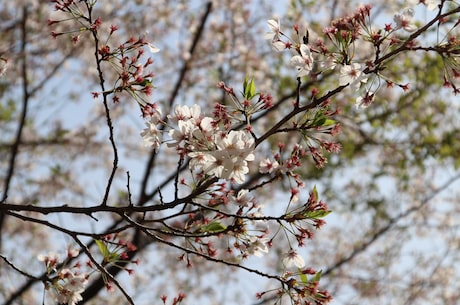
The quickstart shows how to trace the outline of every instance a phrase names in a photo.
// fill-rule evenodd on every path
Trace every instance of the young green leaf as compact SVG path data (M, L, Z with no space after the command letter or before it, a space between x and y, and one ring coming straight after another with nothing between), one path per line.
M249 79L246 75L246 77L243 84L243 94L245 98L245 99L249 100L253 98L256 94L256 88L255 83L253 78Z
M330 211L323 210L320 210L316 211L308 211L304 213L303 212L303 216L306 218L313 219L318 219L323 218L330 214L332 211L328 210Z
M300 268L298 268L299 272L300 272L299 276L303 284L307 284L308 282L308 278L306 274L302 273L302 269Z
M106 243L100 240L95 240L96 243L101 253L104 258L108 257L110 253L106 244Z
M317 201L318 199L318 192L315 184L312 191L312 193L314 197L314 199L313 197L314 201Z
M311 280L311 282L315 283L320 281L322 274L322 270L321 270L317 272L316 273L314 276Z
M226 228L227 227L218 222L213 221L206 225L200 228L201 233L202 232L211 233L216 233L224 231Z

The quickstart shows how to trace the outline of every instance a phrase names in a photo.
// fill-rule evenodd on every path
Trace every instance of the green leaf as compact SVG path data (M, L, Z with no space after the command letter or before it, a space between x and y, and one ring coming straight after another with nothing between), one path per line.
M314 200L317 201L318 199L318 194L317 189L315 184L312 191L314 198Z
M307 284L308 282L308 278L306 274L302 273L301 272L299 276L303 284ZM299 272L300 272L303 270L300 268L298 268Z
M117 261L120 257L120 254L115 252L111 252L113 253L109 253L109 254L105 259L105 261L109 262L113 262Z
M323 126L328 126L335 125L336 123L336 121L331 119L326 119L322 125Z
M315 283L320 281L322 274L322 270L321 270L317 272L311 280L311 282Z
M96 243L101 253L104 258L108 257L110 254L110 252L105 242L104 242L100 240L95 240Z
M246 75L246 77L243 84L243 94L245 98L245 99L249 100L253 98L256 94L256 88L255 83L253 78L249 79Z
M327 210L329 211L323 210L319 210L317 211L310 211L303 213L303 216L307 218L314 219L324 218L325 217L331 213L333 211Z
M216 233L224 231L226 228L227 227L218 222L213 221L206 225L200 228L201 233L202 232L211 233Z
M317 127L323 126L327 119L325 118L327 117L321 116L314 119L316 120L313 123L313 124L316 128Z

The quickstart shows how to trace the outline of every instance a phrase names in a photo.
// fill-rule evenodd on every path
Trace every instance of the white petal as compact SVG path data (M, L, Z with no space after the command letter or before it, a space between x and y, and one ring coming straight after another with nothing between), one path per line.
M149 42L148 46L151 53L156 53L160 51L160 49L152 44L150 43Z

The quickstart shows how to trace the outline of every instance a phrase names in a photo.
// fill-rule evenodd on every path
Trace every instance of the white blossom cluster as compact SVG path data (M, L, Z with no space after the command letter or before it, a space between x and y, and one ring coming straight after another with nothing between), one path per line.
M197 105L190 107L186 105L182 106L176 106L172 115L168 115L169 124L171 128L168 133L171 139L166 145L170 147L175 147L179 154L187 155L191 159L189 164L192 170L201 172L206 175L228 180L240 184L245 181L245 175L249 172L248 163L254 160L254 139L249 132L242 130L229 130L216 124L213 118L201 115L201 108ZM157 126L160 122L161 110L156 107L150 114L146 123L147 127L140 133L143 138L146 145L158 149L162 140L161 133Z
M54 253L50 253L47 255L38 255L38 260L44 263L49 276L54 276L50 279L51 285L47 286L47 288L55 301L59 304L75 305L82 300L81 292L82 294L88 281L88 275L84 273L80 273L78 264L71 268L64 268L58 269L59 266L63 264L58 255ZM68 249L67 258L77 257L79 251L75 249Z
M247 131L241 130L227 130L215 124L213 118L201 115L201 110L199 106L195 104L192 108L186 106L176 106L174 114L168 117L171 122L177 122L177 128L170 129L169 134L173 141L167 144L187 154L191 158L190 163L190 169L201 171L206 175L233 181L240 184L245 181L245 176L249 171L248 162L254 160L254 139Z

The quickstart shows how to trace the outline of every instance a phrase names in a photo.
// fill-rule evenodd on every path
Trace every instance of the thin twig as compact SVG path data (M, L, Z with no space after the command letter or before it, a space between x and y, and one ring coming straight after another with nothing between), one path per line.
M22 275L31 279L38 281L42 280L42 278L34 276L20 269L11 262L2 254L0 254L0 258L1 258L13 269Z

